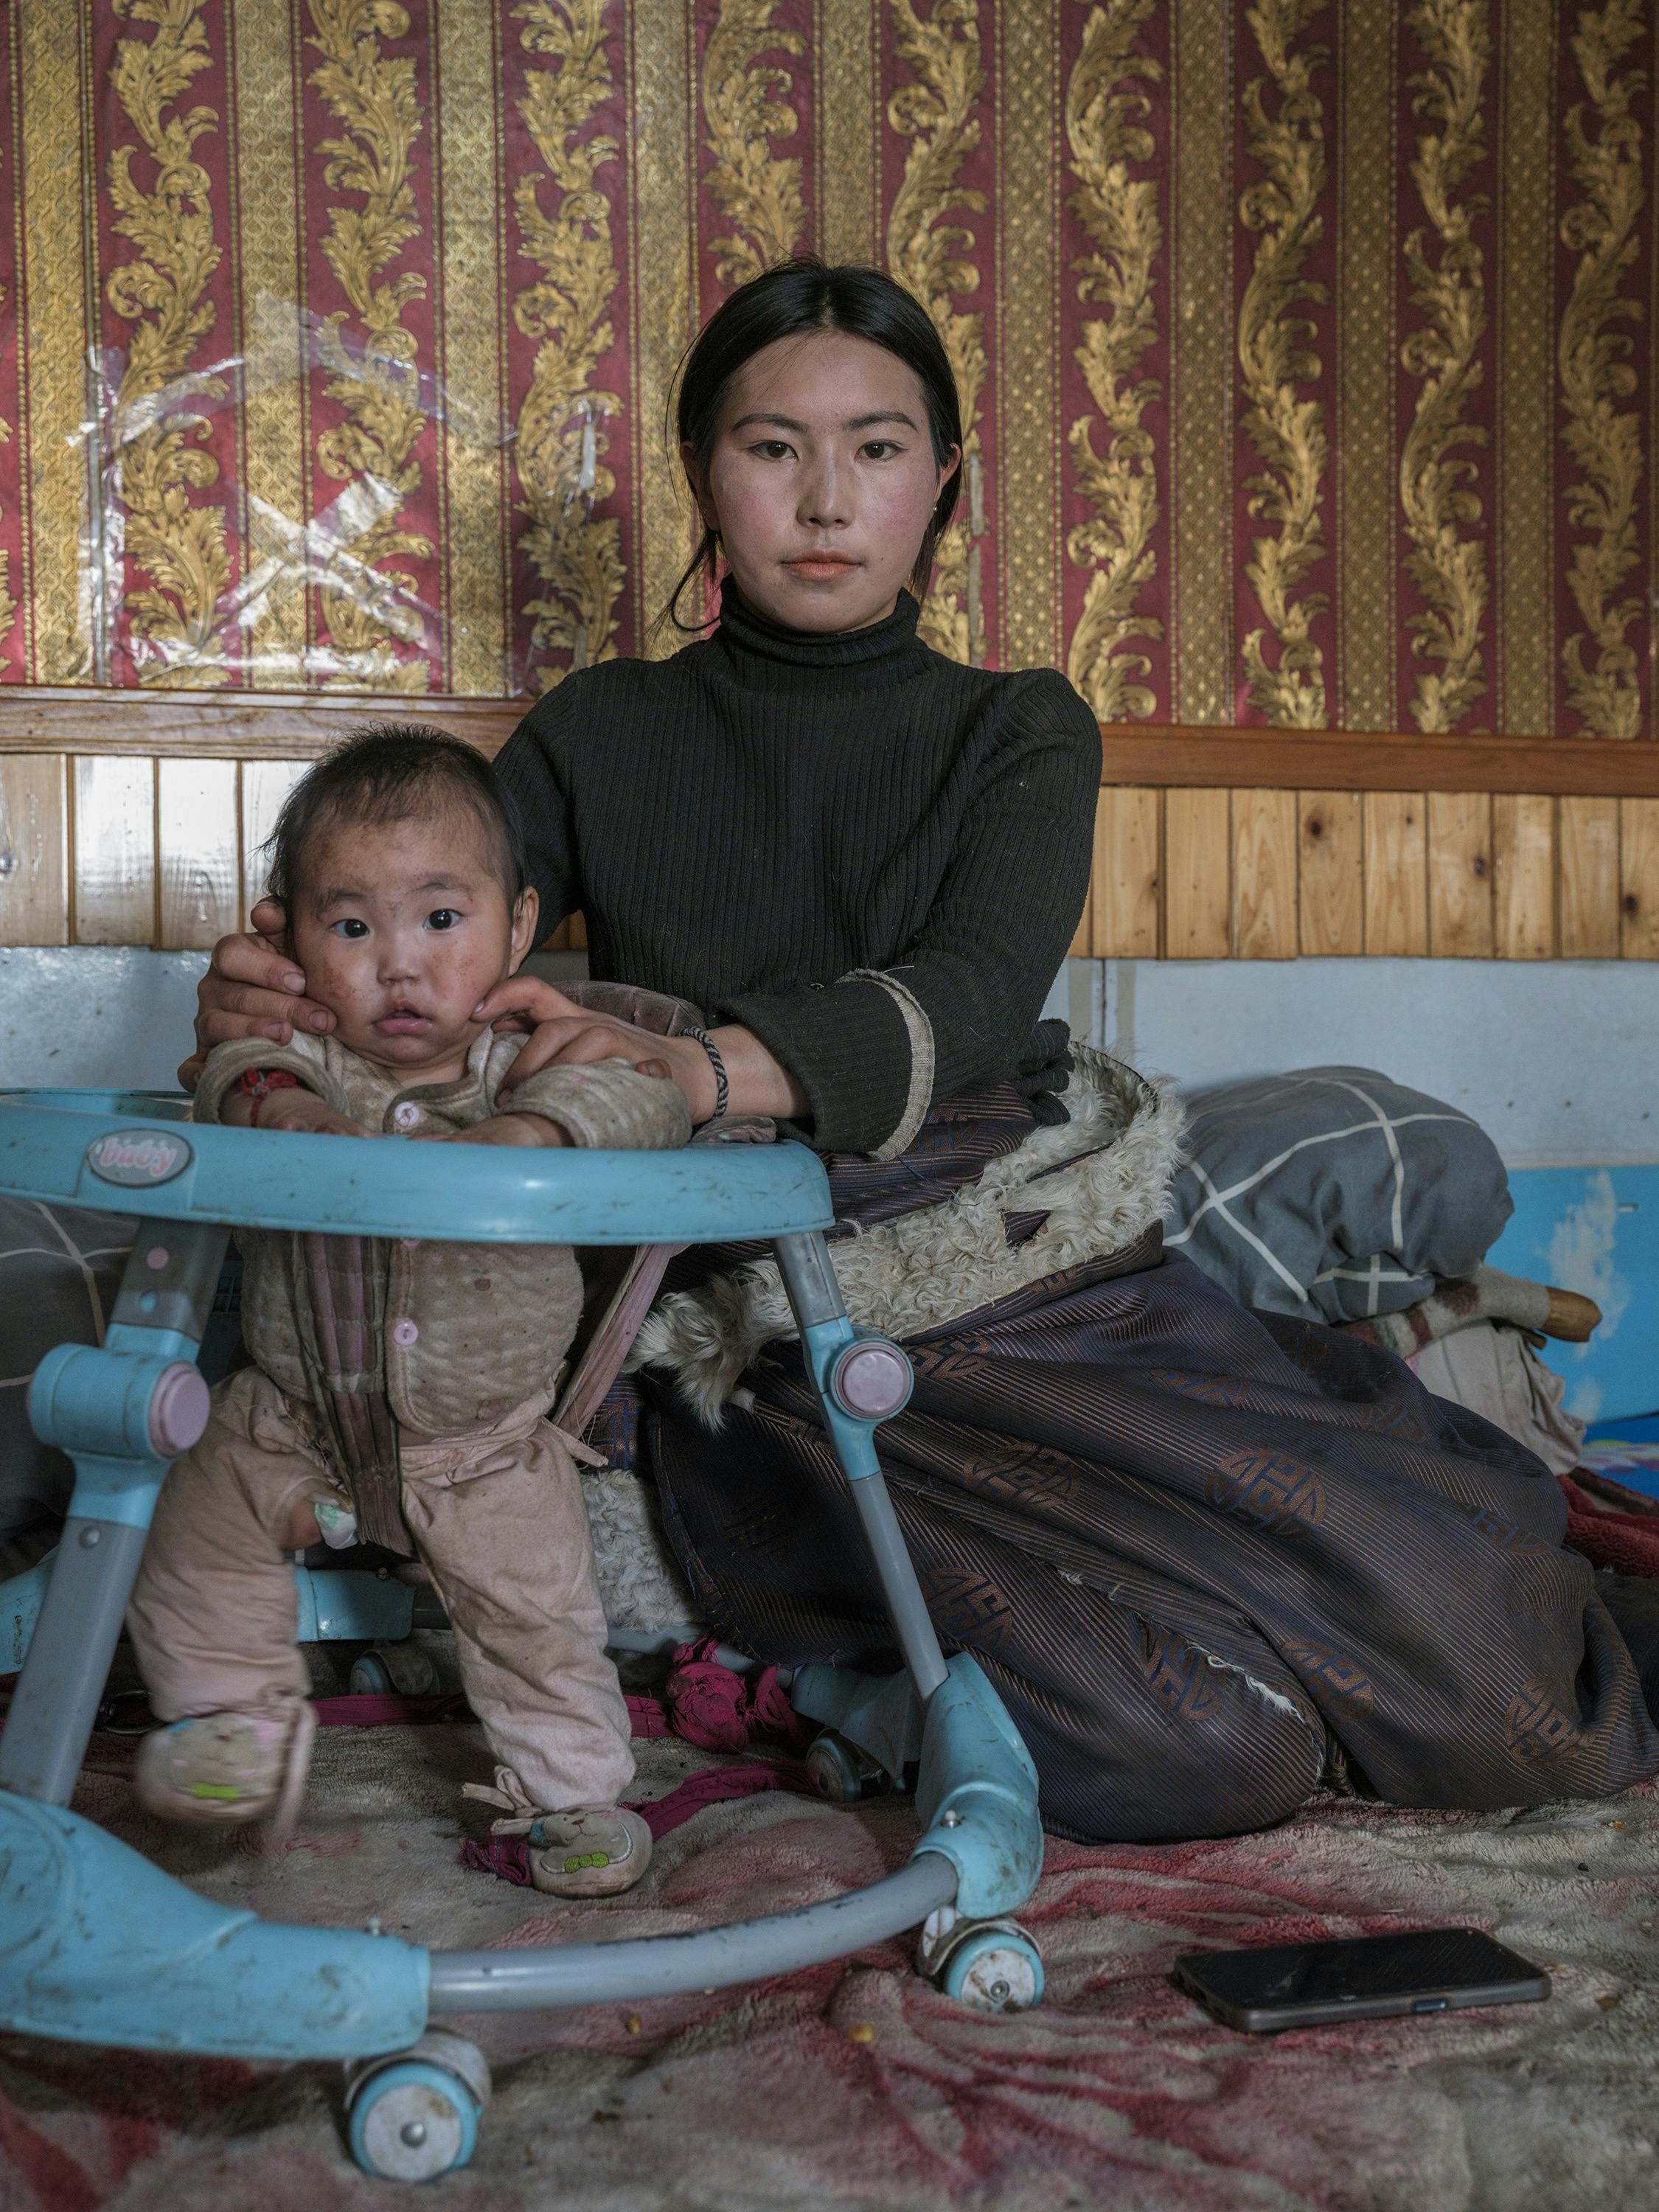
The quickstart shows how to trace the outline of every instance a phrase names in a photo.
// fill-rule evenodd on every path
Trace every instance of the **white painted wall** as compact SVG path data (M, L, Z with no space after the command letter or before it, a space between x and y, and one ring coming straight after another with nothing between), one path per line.
M1188 1090L1306 1065L1366 1066L1455 1105L1485 1127L1511 1167L1659 1163L1659 963L1304 959L1287 963L1072 961L1051 994L1048 1010L1145 1072L1172 1074Z
M0 1087L56 1085L150 1090L175 1088L177 1066L190 1050L198 982L208 957L201 952L163 953L137 947L0 948ZM585 955L533 955L531 965L553 980L585 971Z
M0 949L0 1087L54 1085L150 1090L175 1088L177 1066L190 1050L197 982L206 963L203 953L161 953L132 947L80 947L47 949Z
M1145 1071L1173 1074L1188 1089L1295 1066L1333 1063L1369 1066L1458 1106L1486 1127L1511 1166L1659 1163L1659 963L1524 963L1371 959L1218 963L1070 962L1050 994L1048 1010ZM0 1084L168 1088L187 1046L203 955L118 948L0 950ZM554 955L544 964L567 974L580 962Z

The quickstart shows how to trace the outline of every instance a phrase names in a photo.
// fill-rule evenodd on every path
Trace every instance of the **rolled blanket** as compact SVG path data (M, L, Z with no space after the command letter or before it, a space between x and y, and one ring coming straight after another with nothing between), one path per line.
M1408 1359L1429 1344L1480 1322L1503 1322L1535 1334L1577 1342L1586 1341L1602 1316L1591 1301L1576 1293L1510 1275L1482 1264L1466 1279L1437 1281L1430 1296L1398 1312L1337 1324L1346 1334Z

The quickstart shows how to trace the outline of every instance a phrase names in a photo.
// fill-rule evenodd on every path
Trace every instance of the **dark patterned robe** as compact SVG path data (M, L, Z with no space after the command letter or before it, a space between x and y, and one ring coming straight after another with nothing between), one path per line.
M1127 1249L1050 1276L907 1343L917 1375L911 1406L878 1433L881 1460L941 1638L979 1658L1024 1734L1041 1774L1045 1823L1057 1833L1097 1841L1228 1834L1285 1819L1322 1784L1409 1804L1480 1809L1616 1792L1659 1770L1659 1743L1630 1654L1583 1559L1562 1548L1565 1505L1543 1465L1483 1419L1431 1397L1401 1361L1322 1326L1246 1310L1182 1258L1165 1254L1156 1225ZM850 1504L793 1345L776 1344L758 1358L719 1432L710 1431L661 1370L615 1392L601 1437L658 1481L670 1536L710 1624L769 1662L830 1660L876 1670L897 1664ZM1027 1103L1008 1089L936 1110L909 1153L885 1165L845 1157L830 1163L838 1217L865 1221L942 1201L1034 1126ZM1041 1216L1010 1217L1011 1240Z

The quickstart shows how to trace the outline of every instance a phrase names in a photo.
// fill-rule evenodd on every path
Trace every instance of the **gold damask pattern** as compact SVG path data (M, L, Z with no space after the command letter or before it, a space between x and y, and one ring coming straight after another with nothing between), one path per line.
M0 647L4 646L20 610L20 604L10 593L9 551L0 548ZM0 445L9 445L13 435L12 425L0 416ZM0 309L3 309L5 303L4 288L0 286ZM0 518L3 518L4 507L0 503Z
M543 270L543 279L516 295L512 311L517 330L537 343L532 377L517 416L516 464L529 526L518 541L541 580L544 592L522 609L533 620L532 648L568 653L568 663L536 671L538 688L547 690L569 670L616 657L617 606L625 582L619 520L593 512L615 496L606 426L624 410L621 394L593 386L597 366L615 342L608 305L622 278L613 252L609 200L598 184L598 172L617 161L618 143L606 134L579 135L613 90L605 0L522 0L514 10L524 49L546 61L531 72L520 110L547 173L519 178L514 197L520 251ZM548 177L557 192L556 205L544 210L539 194Z
M1313 74L1330 56L1322 43L1296 44L1328 0L1261 0L1248 12L1251 32L1267 74L1252 78L1242 95L1249 154L1261 174L1240 196L1240 220L1258 240L1238 319L1237 350L1245 406L1242 425L1263 465L1246 481L1251 520L1277 526L1276 535L1256 535L1244 574L1268 624L1248 632L1241 650L1250 702L1272 724L1314 728L1325 726L1328 709L1322 653L1311 635L1312 622L1328 604L1325 593L1297 590L1326 555L1322 516L1328 453L1322 400L1297 395L1297 386L1317 380L1322 364L1304 342L1317 328L1296 303L1324 303L1327 289L1305 273L1309 252L1323 233L1320 204L1327 179L1322 103L1313 88ZM1278 654L1270 663L1261 642L1271 633ZM1278 104L1270 110L1267 89L1270 80Z
M118 16L154 26L151 37L119 39L111 73L112 90L140 143L117 145L109 156L107 180L115 229L136 251L110 274L105 294L113 312L131 325L131 340L106 426L112 491L122 509L126 561L150 582L126 591L124 600L142 682L200 688L225 681L221 600L231 577L224 515L220 504L191 502L191 494L217 481L219 465L202 446L210 428L192 403L225 398L225 380L191 366L217 319L205 294L222 256L214 234L207 170L193 157L197 141L219 128L220 116L204 105L178 110L196 77L212 65L201 0L114 0ZM133 173L140 149L153 167L153 186L145 191Z
M329 687L410 693L428 688L426 659L396 649L419 647L423 633L416 578L407 570L380 567L388 558L430 556L433 541L401 524L402 507L422 483L414 448L425 426L415 338L401 321L405 307L426 293L426 278L412 270L377 282L420 230L410 173L414 143L422 127L412 55L387 56L384 43L407 38L410 19L396 0L307 0L312 32L305 43L322 57L309 79L343 129L318 145L325 187L359 204L331 206L321 249L362 329L349 334L343 309L319 319L315 341L328 376L324 389L347 418L317 438L317 459L326 475L343 483L317 589L331 644Z
M803 245L884 262L925 304L958 378L967 437L961 519L940 546L923 635L964 663L1063 667L1105 718L1650 738L1659 538L1653 494L1659 398L1649 320L1659 276L1655 0L20 0L5 18L15 252L0 302L0 362L19 372L0 405L0 629L14 673L34 683L535 690L615 653L672 652L682 634L652 625L691 552L690 514L666 425L678 366L697 325L730 287Z
M1401 450L1399 499L1411 550L1404 565L1426 605L1406 618L1416 653L1442 665L1417 676L1411 712L1425 733L1453 730L1486 692L1481 645L1488 588L1484 542L1471 532L1483 520L1483 502L1471 485L1476 465L1453 449L1487 444L1486 428L1465 419L1466 404L1484 379L1479 349L1486 329L1483 256L1471 233L1491 204L1486 193L1457 191L1487 154L1481 98L1492 52L1486 0L1419 0L1408 19L1428 65L1408 78L1419 131L1410 173L1440 248L1431 259L1421 225L1407 234L1403 248L1413 301L1425 319L1404 343L1401 362L1422 385Z
M1485 398L1493 415L1497 497L1492 639L1495 728L1542 732L1554 728L1559 669L1557 650L1557 428L1554 295L1559 251L1556 227L1559 120L1555 67L1557 0L1548 5L1505 9L1498 49L1502 75L1496 89L1501 153L1497 176L1495 299L1499 305L1493 380Z
M734 288L795 252L808 223L799 158L774 155L771 142L794 137L799 121L789 100L795 87L791 71L775 64L762 67L758 58L768 52L804 55L806 43L798 33L772 27L777 0L721 0L718 19L708 37L703 61L702 101L713 165L707 183L732 230L709 241L720 283Z
M1155 446L1142 418L1161 385L1134 371L1158 338L1152 271L1162 242L1157 177L1129 175L1130 164L1148 164L1155 149L1144 121L1152 103L1135 79L1155 84L1163 73L1156 61L1133 51L1137 36L1153 11L1154 0L1110 0L1090 8L1082 47L1068 83L1066 113L1072 173L1079 181L1070 199L1091 240L1092 252L1073 264L1079 300L1109 312L1085 320L1075 356L1110 442L1103 454L1094 447L1095 416L1085 416L1070 425L1068 441L1076 480L1095 514L1067 533L1068 556L1092 572L1068 653L1067 675L1103 721L1150 717L1158 708L1157 695L1143 680L1152 663L1128 647L1132 639L1161 639L1164 624L1137 604L1157 569L1151 541L1159 517Z
M0 547L0 648L5 646L20 609L20 604L10 592L9 550ZM9 445L13 436L13 425L3 417L0 417L0 447ZM0 285L0 313L3 313L7 303L6 289ZM3 502L0 502L0 519L3 519L5 509Z
M1172 509L1170 575L1165 579L1170 634L1170 688L1159 709L1174 721L1200 723L1237 720L1234 586L1233 412L1229 398L1234 386L1234 115L1231 89L1233 0L1186 0L1169 12L1170 69L1166 115L1171 141L1170 252L1178 313L1171 313L1172 391L1164 447L1166 502Z
M948 528L936 549L934 580L923 610L921 633L930 645L959 660L981 665L988 648L981 596L981 546L985 530L980 404L988 369L982 312L957 312L953 299L979 288L975 234L969 227L945 220L953 210L983 215L989 204L983 191L960 181L962 167L981 143L980 100L985 82L976 0L936 0L929 15L921 15L910 0L890 0L892 35L897 53L914 75L888 100L888 120L894 131L912 141L887 225L887 264L927 307L944 344L957 379L964 432L963 471L968 515Z
M1594 535L1574 544L1567 569L1568 589L1587 630L1570 635L1561 649L1567 698L1588 731L1600 737L1629 740L1641 733L1641 702L1637 655L1626 634L1644 611L1637 596L1620 596L1638 562L1637 501L1644 468L1639 412L1619 404L1636 391L1632 337L1619 325L1642 321L1643 304L1622 289L1639 249L1637 228L1644 200L1641 132L1631 105L1649 81L1649 72L1632 64L1630 55L1646 29L1644 0L1611 0L1602 9L1580 11L1571 47L1588 99L1573 104L1565 121L1572 176L1583 195L1561 222L1562 242L1581 256L1559 333L1559 367L1565 417L1561 437L1581 477L1566 497L1570 528ZM1587 641L1595 660L1584 664Z
M0 646L9 638L21 605L10 593L9 551L0 550ZM9 443L12 436L11 426L0 417L0 443ZM3 305L3 298L0 295L0 305Z

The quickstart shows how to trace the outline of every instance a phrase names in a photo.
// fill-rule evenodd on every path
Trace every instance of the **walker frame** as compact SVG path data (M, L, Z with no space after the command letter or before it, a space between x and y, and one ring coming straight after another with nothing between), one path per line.
M1042 1967L1030 1937L1008 1919L1034 1889L1042 1856L1035 1769L1000 1701L969 1655L944 1660L878 1466L873 1432L909 1392L875 1410L842 1380L849 1352L872 1340L848 1318L823 1237L833 1218L823 1164L800 1144L627 1152L446 1147L441 1164L424 1146L189 1125L182 1097L101 1091L0 1091L0 1194L139 1217L140 1229L102 1346L59 1345L36 1368L28 1407L37 1435L70 1453L76 1473L69 1518L52 1559L0 1589L0 1665L21 1665L0 1747L0 2025L49 2038L167 2051L351 2063L349 2139L360 2166L385 2178L434 2179L470 2156L489 2078L482 2054L432 2016L565 2006L714 1990L828 1961L927 1922L918 1965L951 1994L990 2012L1018 2009L1041 1995ZM69 1807L167 1464L202 1432L207 1395L195 1364L231 1226L471 1242L639 1245L768 1239L775 1249L828 1432L847 1478L908 1676L874 1679L813 1666L796 1671L795 1704L840 1731L828 1744L896 1778L921 1748L915 1795L922 1832L905 1869L862 1890L804 1909L689 1935L528 1949L433 1951L383 1933L280 1924L203 1899ZM366 1575L299 1572L301 1632L370 1637L402 1634L392 1590Z

